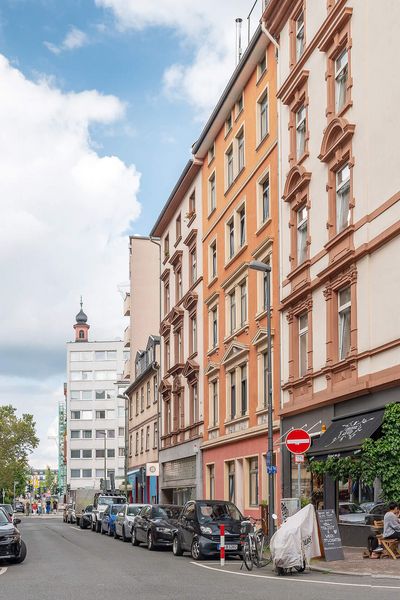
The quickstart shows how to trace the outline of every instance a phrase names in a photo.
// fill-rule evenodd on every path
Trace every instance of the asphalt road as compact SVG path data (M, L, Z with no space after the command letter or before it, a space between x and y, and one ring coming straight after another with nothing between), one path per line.
M130 543L126 543L63 523L59 518L23 518L20 529L28 547L28 557L22 565L10 565L0 564L0 598L6 600L81 600L106 599L131 600L136 597L142 600L232 600L247 598L258 600L364 600L368 598L383 600L392 600L400 598L400 581L392 579L371 579L363 577L335 576L312 572L281 578L275 576L271 568L267 567L249 574L240 570L240 561L230 560L222 571L216 560L194 564L189 556L176 558L167 550L150 552L144 547L133 548Z

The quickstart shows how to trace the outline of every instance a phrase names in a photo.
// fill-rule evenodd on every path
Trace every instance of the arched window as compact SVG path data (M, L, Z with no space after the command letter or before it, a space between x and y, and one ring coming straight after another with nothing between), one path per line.
M84 336L85 338L84 330L79 330L79 339L84 339Z

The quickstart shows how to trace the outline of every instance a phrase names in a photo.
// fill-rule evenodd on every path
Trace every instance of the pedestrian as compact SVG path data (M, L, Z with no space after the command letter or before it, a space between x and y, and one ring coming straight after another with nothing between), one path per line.
M40 501L38 504L38 515L41 515L42 513L42 506Z
M383 538L398 539L400 542L400 531L399 508L396 502L390 502L388 506L388 510L384 516L384 523Z
M38 505L35 499L32 504L32 508L33 514L37 514Z
M58 504L56 499L54 499L53 504L53 512L56 513L57 513Z
M30 502L28 499L25 504L25 511L27 516L29 516L30 512Z
M46 514L49 514L50 512L51 504L50 499L47 499L46 502Z

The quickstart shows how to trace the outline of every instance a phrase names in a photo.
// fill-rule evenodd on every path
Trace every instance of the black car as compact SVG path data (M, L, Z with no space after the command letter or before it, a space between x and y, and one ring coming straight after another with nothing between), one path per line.
M25 560L27 552L25 544L21 538L20 532L15 525L21 523L20 519L15 519L14 523L11 522L3 509L0 509L0 559L6 559L14 563L21 563Z
M194 560L200 560L204 557L218 555L220 551L220 531L219 527L222 523L225 527L225 555L241 555L241 527L244 517L233 503L226 501L198 500L187 502L178 520L178 526L173 538L173 552L175 556L181 556L185 550L189 552Z
M159 546L172 546L173 536L176 531L178 518L182 510L182 506L158 504L159 505L144 506L135 520L132 529L132 545L136 546L143 542L146 543L149 550L153 550Z
M79 526L81 529L85 529L89 527L91 527L92 521L92 515L93 505L89 505L87 506L86 506L79 521Z
M373 526L375 521L382 521L386 512L388 511L388 504L382 502L378 502L366 513L365 518L365 524L368 525Z

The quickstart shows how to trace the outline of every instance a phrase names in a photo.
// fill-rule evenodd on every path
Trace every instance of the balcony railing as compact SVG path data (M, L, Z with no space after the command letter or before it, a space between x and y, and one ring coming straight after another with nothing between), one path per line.
M123 307L123 312L124 316L130 316L130 310L131 306L130 299L130 293L127 293L125 296Z

